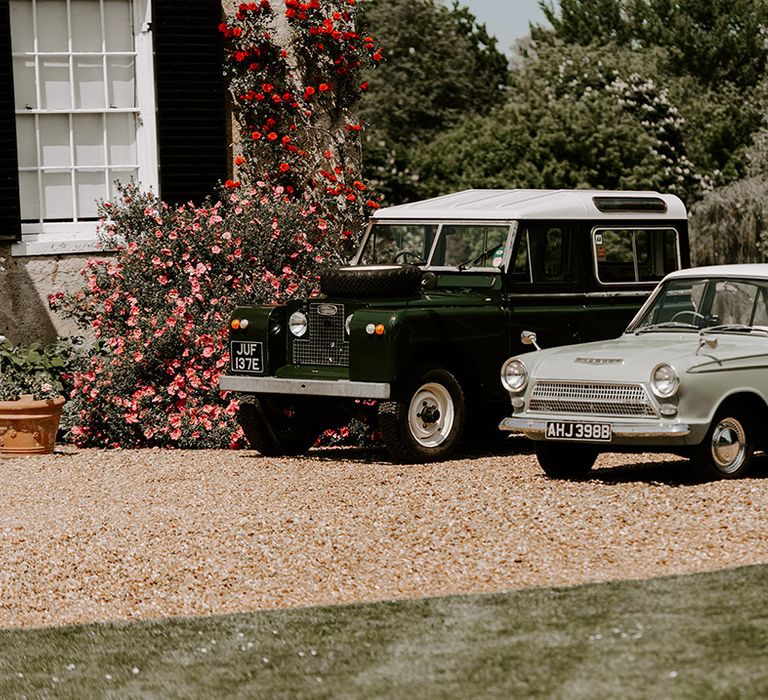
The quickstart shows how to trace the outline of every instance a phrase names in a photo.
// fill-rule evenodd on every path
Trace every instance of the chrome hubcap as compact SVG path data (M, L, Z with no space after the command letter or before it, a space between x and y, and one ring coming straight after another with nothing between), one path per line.
M716 468L725 473L732 473L736 471L743 465L746 455L746 433L741 423L733 418L726 418L718 422L713 432L711 442L711 452Z
M442 385L438 383L426 383L416 391L409 405L408 418L408 423L410 431L415 440L423 447L436 447L443 443L449 436L455 421L455 413L453 401L449 391Z

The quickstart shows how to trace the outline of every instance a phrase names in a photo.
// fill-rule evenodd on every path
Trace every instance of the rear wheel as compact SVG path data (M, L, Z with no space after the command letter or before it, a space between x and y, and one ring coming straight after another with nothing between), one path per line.
M717 413L703 442L694 449L692 459L697 466L703 470L706 476L716 479L729 479L742 477L750 468L754 452L754 435L752 422L743 411L725 409Z
M307 422L303 413L289 402L277 399L261 397L250 399L240 405L238 420L250 445L264 456L280 456L304 454L314 443L317 437L317 432Z
M535 445L537 459L544 472L551 478L560 479L578 479L586 477L592 468L598 455L598 450L592 446L577 443L559 442L537 441Z
M455 376L445 369L430 369L421 372L411 385L406 398L400 401L384 401L379 404L379 426L385 447L393 458L402 462L423 463L444 460L454 451L463 431L465 416L465 405L463 392Z

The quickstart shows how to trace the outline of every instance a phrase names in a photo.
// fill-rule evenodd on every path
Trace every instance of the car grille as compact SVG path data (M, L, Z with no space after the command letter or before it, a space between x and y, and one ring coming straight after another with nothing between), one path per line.
M546 381L539 381L534 386L529 403L529 410L579 414L590 414L631 417L646 416L657 416L656 411L644 387L639 384L601 384Z
M295 364L334 366L349 366L349 343L345 334L345 310L343 304L311 303L309 307L307 337L299 339L294 339L292 357ZM318 310L322 306L336 306L336 312L332 315L321 315Z

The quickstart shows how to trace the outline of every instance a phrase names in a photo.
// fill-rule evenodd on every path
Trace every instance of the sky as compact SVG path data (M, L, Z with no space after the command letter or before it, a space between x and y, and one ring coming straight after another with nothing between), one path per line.
M539 7L538 0L459 0L460 5L468 7L480 22L486 25L489 33L498 39L497 48L507 54L511 53L511 47L517 39L528 34L528 23L533 20L544 24L544 16ZM444 0L445 4L450 5L450 0Z

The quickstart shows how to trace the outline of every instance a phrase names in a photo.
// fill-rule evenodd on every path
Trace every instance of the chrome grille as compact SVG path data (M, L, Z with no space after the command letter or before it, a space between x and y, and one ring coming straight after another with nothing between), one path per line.
M529 410L579 414L591 414L633 417L658 415L644 387L638 384L577 383L550 381L539 381L534 386L529 403Z
M335 366L349 366L349 343L346 337L344 326L346 314L343 304L334 304L337 310L332 316L319 314L319 306L330 306L326 303L318 302L309 304L307 334L305 338L293 339L293 363L298 364Z

